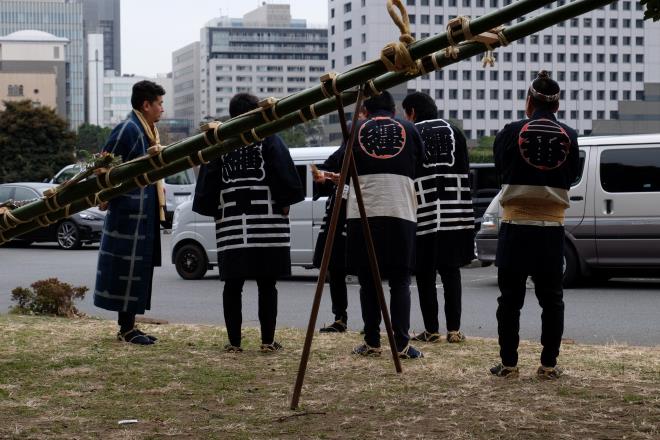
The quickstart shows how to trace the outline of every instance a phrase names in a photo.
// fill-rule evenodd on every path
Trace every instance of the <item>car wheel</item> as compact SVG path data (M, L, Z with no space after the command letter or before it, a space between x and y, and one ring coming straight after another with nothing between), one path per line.
M205 252L198 244L185 244L179 248L176 252L174 260L177 273L184 279L189 280L201 279L207 271L208 265L208 260Z
M565 243L564 252L564 262L563 285L565 288L574 286L577 282L580 276L580 270L578 264L578 260L575 252L572 247L569 243Z
M82 242L80 238L80 233L78 227L74 222L70 221L64 221L58 226L57 231L57 242L60 248L67 250L78 249L82 246Z

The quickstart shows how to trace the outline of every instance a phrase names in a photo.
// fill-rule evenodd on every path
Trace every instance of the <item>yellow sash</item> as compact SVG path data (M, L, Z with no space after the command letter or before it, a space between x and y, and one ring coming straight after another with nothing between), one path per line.
M149 141L150 146L160 145L160 139L157 127L148 123L140 111L133 109L134 112L140 122L146 133ZM166 203L163 180L161 179L156 182L156 186L157 190L159 207L159 217L161 221L165 221L165 207Z

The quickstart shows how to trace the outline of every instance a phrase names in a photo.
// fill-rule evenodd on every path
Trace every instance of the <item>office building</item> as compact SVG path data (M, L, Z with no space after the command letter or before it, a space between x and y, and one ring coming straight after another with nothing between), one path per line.
M239 92L250 92L261 98L272 97L280 98L318 84L320 78L327 69L328 45L326 28L313 28L308 26L305 20L291 18L289 4L265 4L241 18L222 17L210 21L202 28L199 48L200 70L200 119L228 118L230 97ZM175 77L175 91L178 85Z
M640 100L644 93L644 83L660 81L660 24L643 20L642 6L636 1L617 1L607 6L542 31L496 51L496 66L483 69L480 56L454 64L440 71L407 82L407 89L427 92L437 101L440 116L461 122L467 138L475 139L494 134L507 123L524 117L524 104L530 82L541 69L549 70L563 89L558 117L584 134L591 133L594 120L616 119L619 115L618 101ZM398 40L399 32L391 20L383 3L371 0L329 0L329 47L330 69L342 72L377 57L387 43ZM418 40L443 31L449 20L460 15L478 17L509 4L512 0L406 0L412 31ZM528 18L567 2L561 0L530 14Z
M200 42L195 42L173 52L172 57L172 80L173 92L171 96L173 103L174 118L188 120L191 126L197 126L201 120L201 100L200 87L201 73L200 66L201 62L200 51Z
M85 38L91 34L101 34L103 37L102 41L103 45L103 70L114 70L117 75L121 74L121 54L120 27L121 23L120 16L120 0L83 0L83 29Z
M34 105L49 107L56 111L61 118L66 118L66 65L64 54L68 40L45 32L32 30L15 32L0 38L0 104L0 109L4 108L3 101L9 101L30 100Z
M70 128L75 129L85 121L85 78L83 26L83 0L1 0L0 5L0 35L7 35L18 31L31 30L43 31L68 40L68 44L64 48L64 58L66 62L65 109Z

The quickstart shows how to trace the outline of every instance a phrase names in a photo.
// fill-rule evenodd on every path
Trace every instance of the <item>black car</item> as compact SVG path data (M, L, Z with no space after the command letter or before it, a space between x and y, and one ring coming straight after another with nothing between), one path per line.
M15 238L11 241L21 244L29 244L35 242L57 242L61 249L78 249L84 244L99 242L106 213L95 208L91 208L72 215L68 218L61 219L57 223L47 227L34 230ZM9 200L17 202L41 198L44 191L55 186L49 183L42 183L23 182L15 183L0 184L0 204Z

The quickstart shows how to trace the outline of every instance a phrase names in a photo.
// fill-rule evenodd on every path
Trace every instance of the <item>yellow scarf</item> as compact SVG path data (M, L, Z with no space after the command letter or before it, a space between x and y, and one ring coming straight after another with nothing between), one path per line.
M156 145L160 146L160 139L158 130L156 126L148 123L140 111L133 109L133 111L144 129L149 141L149 145L152 146ZM159 207L159 217L161 221L165 221L165 207L166 203L163 180L158 180L156 183Z

